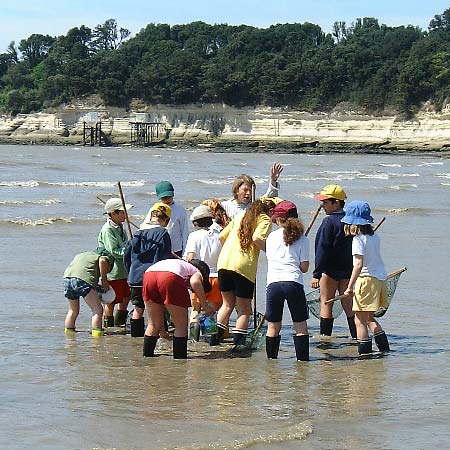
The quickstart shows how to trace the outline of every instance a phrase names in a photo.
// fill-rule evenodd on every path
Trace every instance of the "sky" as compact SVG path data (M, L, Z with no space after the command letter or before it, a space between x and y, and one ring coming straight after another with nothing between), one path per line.
M5 52L10 42L15 41L17 46L21 39L25 39L34 33L54 36L65 35L69 29L83 25L93 28L109 19L116 19L118 26L128 29L134 35L149 23L183 24L195 21L203 21L210 24L226 23L232 25L245 24L264 28L276 23L300 23L309 22L319 25L326 32L331 32L334 21L344 21L349 25L360 17L374 17L387 26L414 25L426 30L431 19L437 14L442 14L450 5L449 0L260 0L183 0L89 0L0 0L0 53Z

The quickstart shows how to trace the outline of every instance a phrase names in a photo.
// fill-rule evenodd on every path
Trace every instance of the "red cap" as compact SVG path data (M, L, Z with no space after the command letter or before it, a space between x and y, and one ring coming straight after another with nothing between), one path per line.
M274 219L278 217L282 217L286 218L290 217L297 218L298 216L296 205L292 202L287 200L282 201L276 205L272 213L272 219Z

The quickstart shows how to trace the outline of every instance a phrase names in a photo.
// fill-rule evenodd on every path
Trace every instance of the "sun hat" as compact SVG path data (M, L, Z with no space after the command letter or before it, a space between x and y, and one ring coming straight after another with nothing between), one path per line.
M258 199L263 202L266 201L271 201L276 205L282 201L282 199L278 197L271 197L263 196Z
M319 201L328 199L333 198L339 200L345 200L347 197L345 192L341 186L336 184L332 184L325 186L314 198Z
M342 223L353 225L366 225L371 224L375 221L371 215L371 210L369 204L365 202L356 200L351 202L346 206L345 211L345 216L341 220Z
M276 205L272 213L272 219L274 219L279 217L290 218L288 217L294 218L298 218L298 214L296 206L293 202L286 200L282 201Z
M104 208L105 210L104 214L109 214L115 211L124 210L124 208L122 202L120 198L111 198L106 201ZM125 206L127 210L133 207L133 205L129 204L125 204Z
M157 211L163 209L166 215L170 218L171 216L171 207L168 205L162 202L155 202L150 209L150 213L151 212Z
M200 205L194 209L190 217L190 220L193 221L204 218L213 218L213 215L211 210L208 206L204 205Z
M158 199L160 199L166 197L173 197L174 195L174 189L172 184L168 181L161 181L156 184L156 192Z
M199 270L202 276L203 281L203 285L205 292L206 293L210 291L212 287L210 281L209 282L210 269L208 265L203 261L198 259L193 259L188 262L191 264Z

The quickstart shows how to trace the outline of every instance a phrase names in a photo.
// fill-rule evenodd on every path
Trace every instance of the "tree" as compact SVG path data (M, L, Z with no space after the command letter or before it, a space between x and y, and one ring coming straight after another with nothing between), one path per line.
M104 50L112 50L117 49L124 40L129 37L130 33L127 29L123 28L117 29L117 23L115 19L107 19L104 24L96 26L92 34L92 49L97 52Z

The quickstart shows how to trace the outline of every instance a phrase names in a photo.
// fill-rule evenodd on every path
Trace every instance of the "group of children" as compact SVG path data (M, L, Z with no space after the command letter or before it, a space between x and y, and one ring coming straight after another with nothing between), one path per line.
M199 313L204 317L217 313L217 332L210 336L210 346L220 345L228 333L230 316L236 309L237 317L232 333L234 351L239 352L247 348L247 333L255 288L258 260L261 249L266 253L268 263L266 297L266 316L268 323L266 342L267 358L276 359L279 351L283 308L286 301L292 317L296 358L300 361L309 361L308 313L303 277L309 268L309 243L294 203L278 198L278 179L283 169L276 163L271 167L269 187L263 198L255 199L255 182L248 174L237 177L232 187L233 199L221 202L215 199L205 201L194 209L190 217L194 230L189 234L187 215L183 207L174 202L174 188L169 181L161 181L156 186L158 201L151 208L136 233L129 240L123 227L127 210L132 207L118 198L109 199L105 205L106 221L99 234L97 251L77 254L64 273L64 291L70 305L65 324L66 334L74 331L79 309L79 296L83 297L92 311L92 336L102 336L105 328L124 325L128 315L127 307L130 300L134 308L131 320L131 337L143 337L143 356L152 358L159 337L167 337L168 318L173 326L173 357L180 360L187 357L188 330L192 340L198 340L200 333ZM336 291L347 296L342 301L352 337L358 340L359 354L371 353L372 349L371 332L380 351L389 351L389 346L386 335L374 317L374 312L386 303L386 272L380 256L380 241L373 231L369 204L358 201L351 202L344 210L346 194L339 185L327 185L316 197L326 215L316 234L315 245L315 264L311 287L320 287L321 297L320 334L331 336L333 324L331 308L326 301L335 297ZM114 301L102 305L101 294L114 289ZM146 329L143 315L146 310L148 321ZM273 223L279 228L271 231Z

